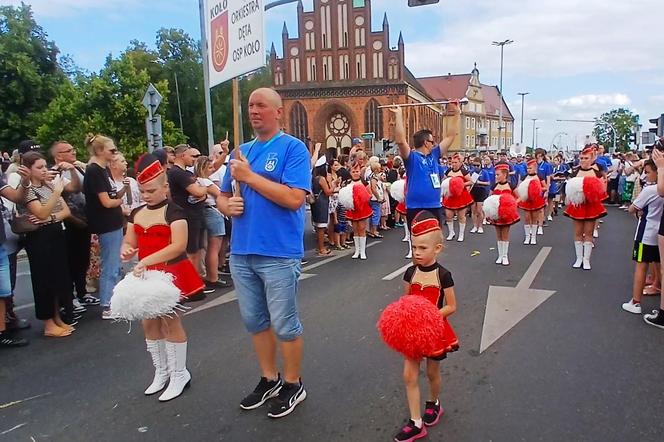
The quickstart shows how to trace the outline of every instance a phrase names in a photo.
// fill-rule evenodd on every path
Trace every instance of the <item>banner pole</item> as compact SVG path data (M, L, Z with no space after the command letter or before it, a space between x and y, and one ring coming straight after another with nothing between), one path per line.
M205 0L199 0L200 25L201 27L201 48L203 61L204 77L204 90L207 130L207 152L211 149L214 144L214 138L212 116L212 110L210 94L209 63L207 33L207 27L205 9Z

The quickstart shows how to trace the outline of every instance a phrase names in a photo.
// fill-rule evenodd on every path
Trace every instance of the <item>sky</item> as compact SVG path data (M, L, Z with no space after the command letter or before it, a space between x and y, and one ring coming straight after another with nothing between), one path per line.
M612 108L625 107L639 115L645 131L649 126L648 120L664 113L664 57L655 17L664 17L664 1L660 0L499 0L442 0L436 5L409 8L406 0L372 0L373 30L380 28L384 12L389 17L392 45L396 45L398 34L402 30L406 48L406 64L416 76L444 75L448 73L469 73L477 62L481 81L486 84L500 84L500 50L490 42L511 39L514 43L505 47L503 77L504 97L515 118L515 142L520 140L521 102L518 92L529 92L525 99L524 144L532 144L533 118L537 118L539 146L550 146L554 138L564 146L580 144L592 129L592 123L568 123L555 121L559 119L589 120ZM109 53L118 55L134 38L154 45L156 30L162 27L179 27L193 36L200 37L198 0L34 0L25 2L32 5L37 20L64 55L69 54L79 66L92 71L100 69ZM296 3L272 8L266 15L266 48L273 42L281 55L281 31L284 21L293 35L296 30ZM18 0L0 0L0 5L19 5ZM305 10L312 10L313 0L303 0Z

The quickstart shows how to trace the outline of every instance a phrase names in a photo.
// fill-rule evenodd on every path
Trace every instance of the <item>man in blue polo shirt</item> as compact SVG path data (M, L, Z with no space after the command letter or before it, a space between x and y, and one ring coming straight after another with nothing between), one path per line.
M310 192L311 176L309 152L303 142L280 131L283 106L280 96L273 89L261 88L254 91L249 98L249 119L257 139L242 145L232 153L231 161L221 185L222 196L221 211L232 218L233 226L230 267L238 296L240 310L245 327L250 332L263 376L254 391L242 400L241 408L247 410L258 408L273 397L268 413L269 417L278 418L288 415L307 397L300 376L303 341L301 336L303 331L297 307L298 282L304 250L302 238L304 234L305 196ZM277 369L276 356L277 339L281 343L284 365L283 378Z
M445 215L442 209L441 198L441 186L440 159L452 144L457 134L459 119L459 109L457 104L450 104L448 109L454 112L454 116L447 126L447 133L439 145L435 145L432 133L429 129L422 129L413 135L414 146L412 150L407 140L402 109L397 104L389 109L395 114L395 142L399 148L400 154L405 163L408 189L406 195L407 222L410 230L415 215L423 210L427 210L437 217L442 226L445 220Z

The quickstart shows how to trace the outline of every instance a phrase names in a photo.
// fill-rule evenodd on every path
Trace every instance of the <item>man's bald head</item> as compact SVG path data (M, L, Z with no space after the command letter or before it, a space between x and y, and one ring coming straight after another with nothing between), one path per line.
M252 96L256 96L260 95L267 101L271 103L274 107L278 109L283 107L283 103L282 99L278 93L274 89L270 88L259 88L252 92L250 98L250 102Z
M267 140L276 134L280 128L280 122L283 111L283 104L280 96L275 90L268 88L259 88L252 92L249 99L249 120L259 140Z

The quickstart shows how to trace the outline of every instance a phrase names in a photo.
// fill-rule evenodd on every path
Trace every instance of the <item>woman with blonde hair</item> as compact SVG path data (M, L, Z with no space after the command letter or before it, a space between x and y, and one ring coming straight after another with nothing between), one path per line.
M113 289L119 280L121 264L120 259L120 249L122 244L124 219L122 208L123 198L130 185L127 177L122 181L123 186L120 190L113 181L109 168L118 152L113 140L103 135L87 135L85 145L91 156L86 172L83 188L86 200L86 211L90 233L97 234L99 240L101 261L100 267L99 290L100 304L103 310L101 319L114 319L110 309L110 303Z

